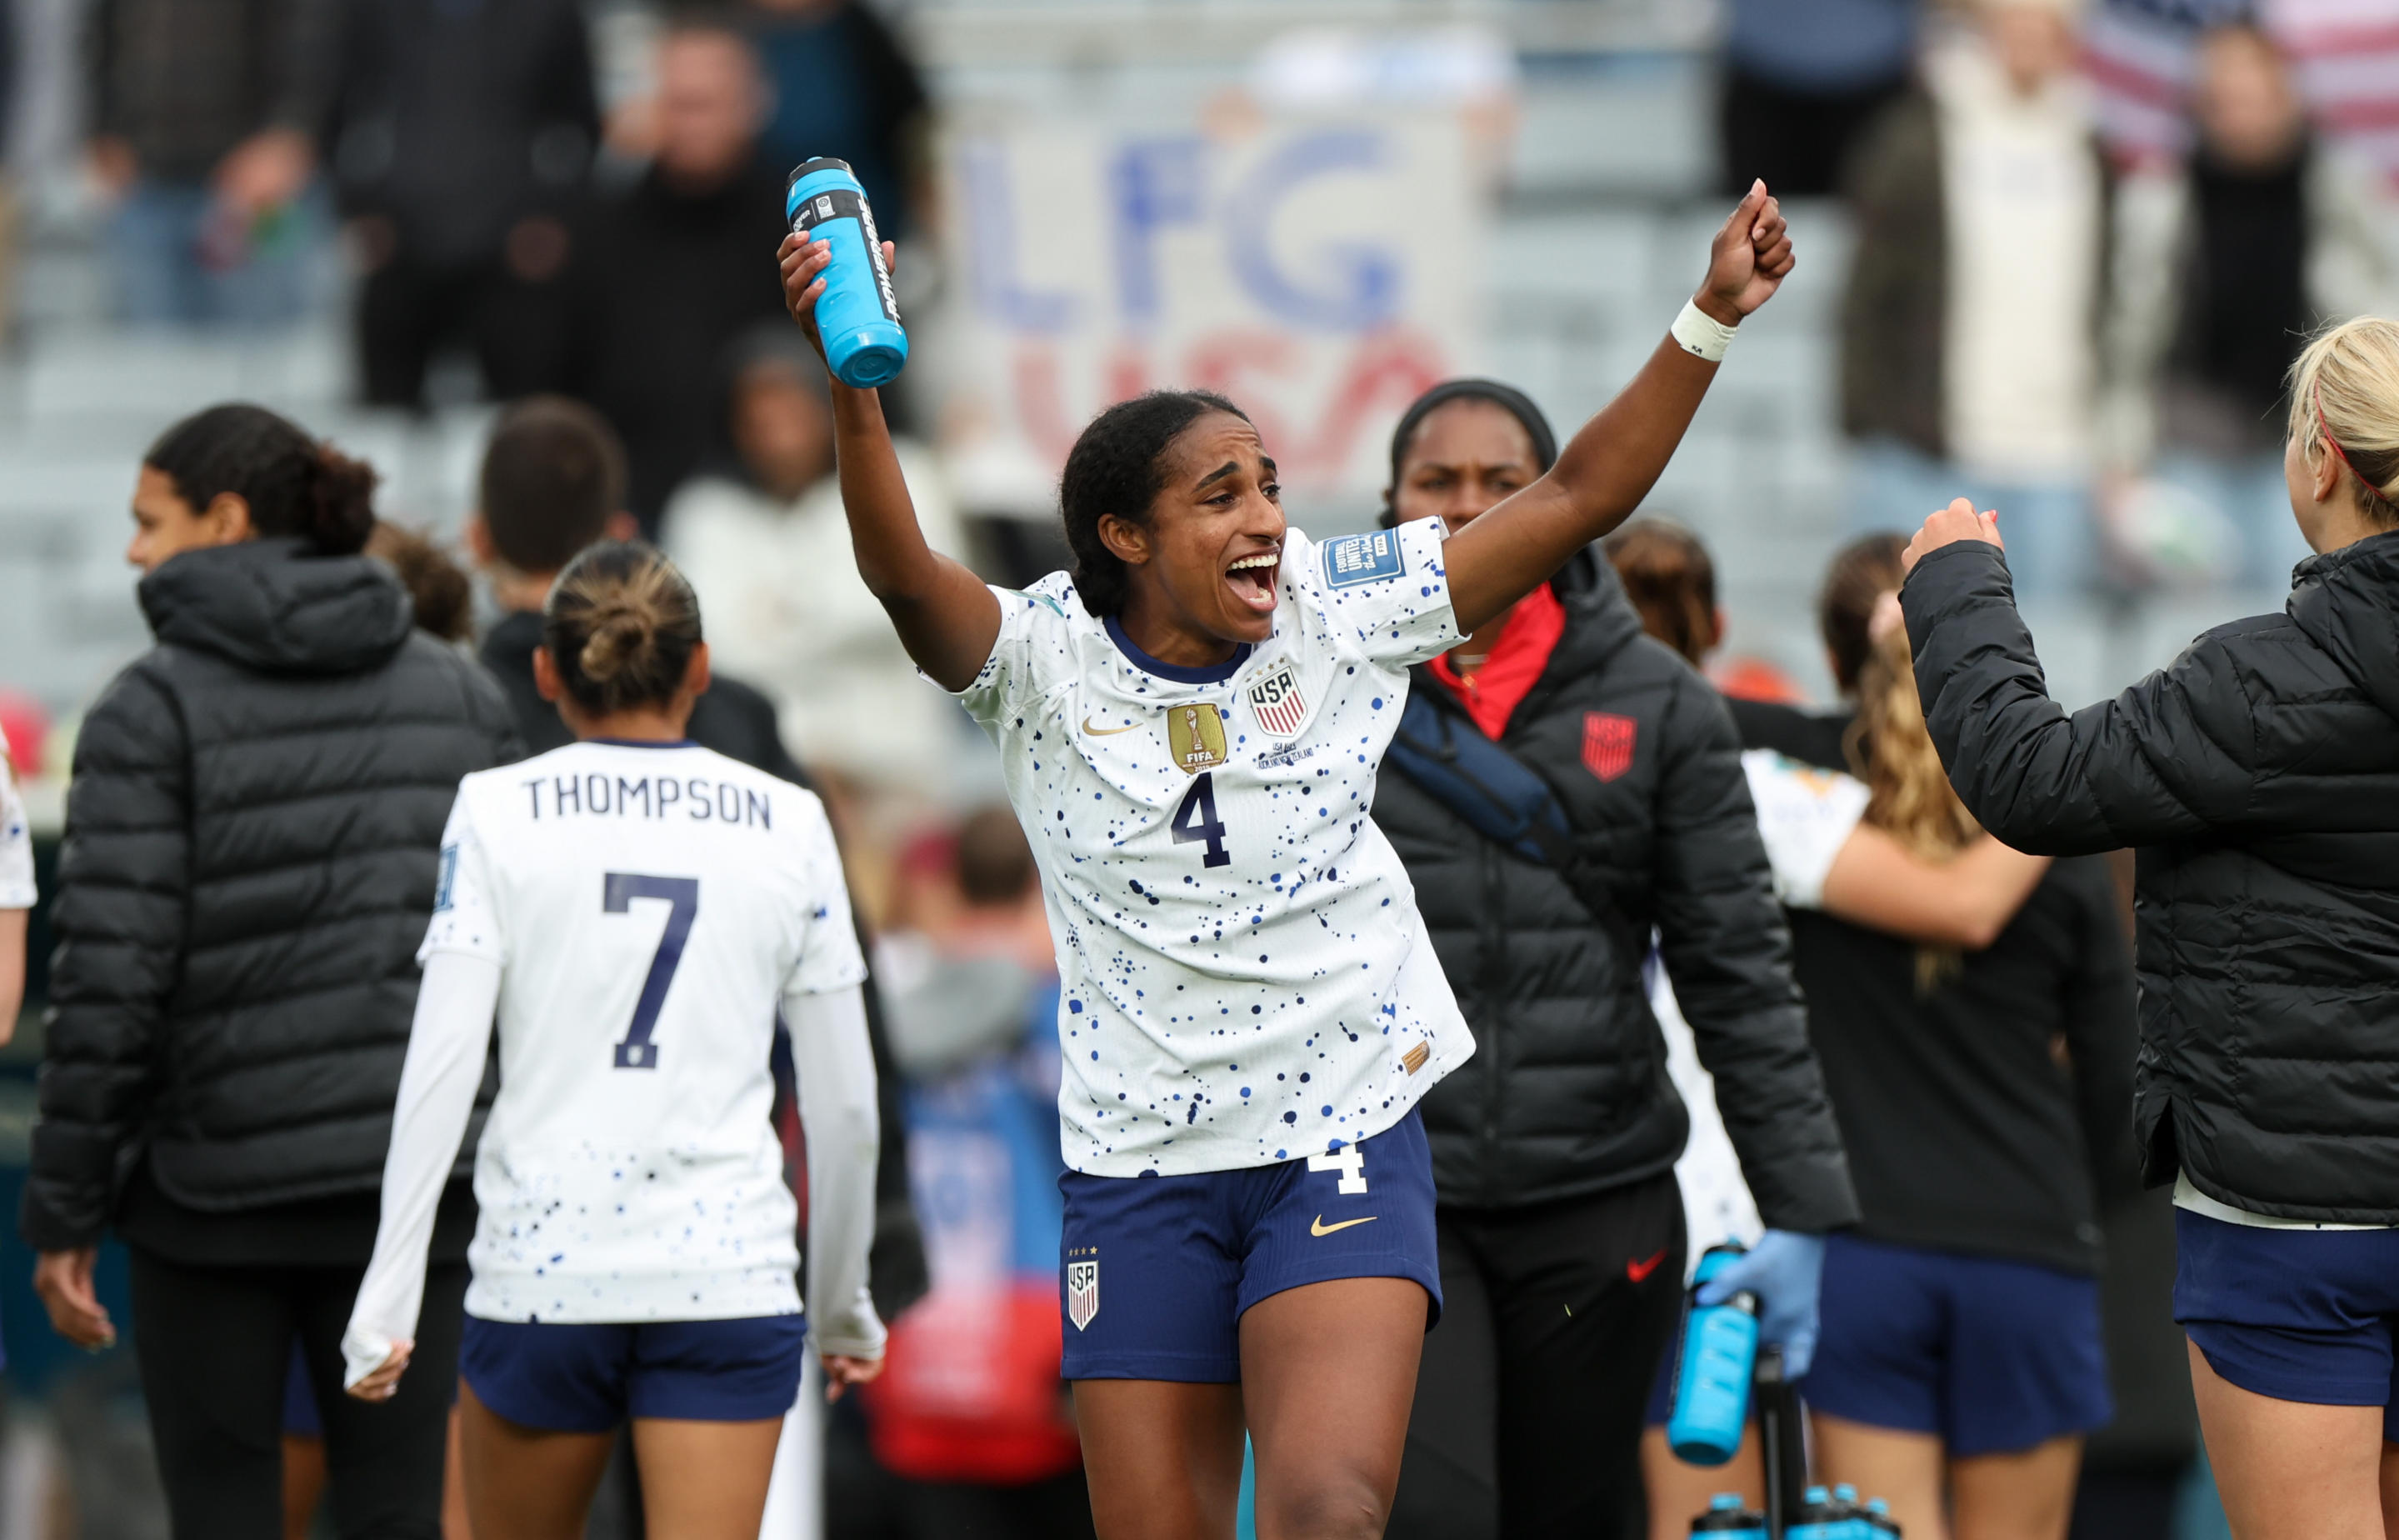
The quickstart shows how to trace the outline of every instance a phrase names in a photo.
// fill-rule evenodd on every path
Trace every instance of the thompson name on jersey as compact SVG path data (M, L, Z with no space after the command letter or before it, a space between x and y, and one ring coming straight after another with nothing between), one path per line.
M1403 865L1369 816L1376 772L1404 705L1408 668L1457 643L1437 520L1316 544L1293 529L1282 545L1273 636L1214 669L1178 669L1145 655L1113 620L1091 616L1063 573L1023 592L996 588L1004 616L990 659L958 697L1000 748L1009 793L1039 864L1061 971L1062 1146L1068 1166L1091 1175L1182 1174L1262 1166L1374 1136L1401 1120L1430 1086L1472 1053L1472 1041L1432 951Z
M795 1209L770 1120L769 1055L778 1006L787 996L843 991L865 979L831 828L813 793L697 746L592 741L466 777L444 838L436 912L419 957L459 952L503 966L499 1003L501 1089L479 1145L474 1186L481 1211L468 1312L495 1321L614 1322L731 1318L797 1311Z

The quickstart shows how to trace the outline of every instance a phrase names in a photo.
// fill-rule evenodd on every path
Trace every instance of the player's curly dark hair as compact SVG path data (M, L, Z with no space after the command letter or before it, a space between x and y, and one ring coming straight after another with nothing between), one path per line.
M1164 486L1160 462L1167 448L1192 422L1215 412L1248 420L1246 413L1227 398L1209 390L1157 390L1113 405L1099 413L1079 435L1067 458L1060 481L1060 502L1065 534L1074 560L1073 579L1085 608L1096 617L1119 615L1127 598L1129 580L1125 564L1107 548L1099 533L1100 518L1108 513L1146 525L1151 506Z
M231 493L244 499L252 530L263 538L300 538L317 555L347 556L361 551L373 526L373 493L378 476L368 464L345 455L280 414L249 403L224 403L185 417L164 431L144 454L142 463L169 476L178 494L197 515L221 495Z
M569 696L588 713L606 714L671 701L683 684L694 650L703 639L698 601L686 580L663 553L646 543L606 541L587 547L569 563L553 585L543 611L543 640Z

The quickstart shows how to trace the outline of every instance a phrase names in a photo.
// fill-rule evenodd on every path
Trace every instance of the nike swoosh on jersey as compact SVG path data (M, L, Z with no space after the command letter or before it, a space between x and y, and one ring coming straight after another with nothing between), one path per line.
M1320 1213L1311 1224L1311 1235L1320 1237L1357 1225L1372 1222L1380 1216L1370 1216L1344 1221L1329 1225L1324 1223Z
M1628 1260L1625 1265L1626 1275L1629 1280L1637 1284L1646 1280L1664 1260L1667 1251L1661 1250L1647 1260Z
M1094 726L1088 716L1082 722L1082 729L1087 736L1112 736L1134 730L1145 724L1141 723L1132 723L1126 726L1114 728L1105 728Z

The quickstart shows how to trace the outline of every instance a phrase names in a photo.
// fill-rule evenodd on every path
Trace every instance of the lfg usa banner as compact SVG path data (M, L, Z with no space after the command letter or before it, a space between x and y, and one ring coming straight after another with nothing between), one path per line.
M1486 292L1483 246L1491 209L1454 114L1405 118L1371 114L1296 122L1257 117L1230 132L1128 133L1050 123L954 134L946 149L950 321L944 329L944 441L968 502L1050 507L1057 473L1078 431L1103 406L1152 388L1202 386L1227 394L1254 420L1288 489L1306 499L1371 499L1386 480L1388 432L1415 395L1478 361Z

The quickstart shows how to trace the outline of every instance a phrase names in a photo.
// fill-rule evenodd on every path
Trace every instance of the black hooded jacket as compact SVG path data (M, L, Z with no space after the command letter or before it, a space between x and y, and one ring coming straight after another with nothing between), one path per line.
M1612 875L1614 904L1635 935L1657 928L1660 953L1715 1086L1724 1120L1767 1224L1818 1233L1859 1217L1844 1155L1793 977L1789 934L1775 898L1732 723L1719 695L1670 649L1647 637L1612 569L1585 553L1555 583L1567 620L1541 677L1511 716L1501 744L1555 789L1589 865ZM1476 1040L1476 1053L1422 1101L1441 1203L1477 1208L1516 1207L1588 1195L1670 1170L1686 1144L1689 1119L1666 1071L1664 1042L1647 1002L1640 958L1609 936L1555 871L1500 849L1394 766L1378 777L1374 818L1404 860L1438 954ZM1630 761L1585 759L1594 716L1631 721ZM1459 709L1447 688L1420 668L1411 686L1446 709Z
M439 841L462 777L515 757L517 737L500 690L466 656L413 628L410 601L386 567L365 557L311 558L292 541L264 540L179 554L142 580L139 598L158 643L115 678L88 716L77 740L55 908L50 1012L21 1232L37 1250L92 1244L128 1196L150 1215L236 1217L355 1194L364 1220L343 1230L363 1264L420 975L413 957L432 912ZM492 1087L488 1082L460 1158L463 1176Z
M2399 534L2385 534L2301 563L2284 613L2238 621L2204 633L2174 663L2111 699L2069 715L2050 701L1999 549L1977 541L1939 547L1918 563L1902 594L1930 730L1963 802L1987 830L2018 849L2061 856L2137 846L2136 960L2142 1041L2135 1076L2135 1128L2148 1182L2162 1185L2183 1170L2201 1192L2251 1212L2332 1223L2399 1224Z

